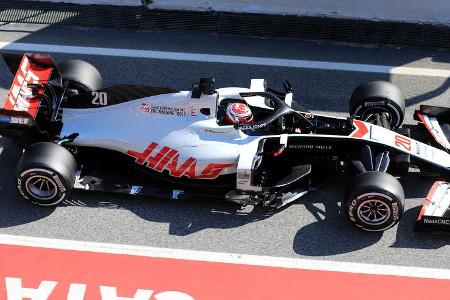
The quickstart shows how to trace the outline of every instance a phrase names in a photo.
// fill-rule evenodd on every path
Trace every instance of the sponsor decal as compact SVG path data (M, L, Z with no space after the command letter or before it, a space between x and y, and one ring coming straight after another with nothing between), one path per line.
M320 151L320 150L324 151L333 150L334 148L334 146L330 145L325 145L307 144L299 144L295 145L289 145L288 148L291 149L303 150Z
M144 113L149 113L150 111L150 105L146 103L142 103L140 107L140 111Z
M57 185L60 190L61 194L62 193L66 192L66 189L60 179L57 175L53 175L53 179L54 179Z
M255 130L264 128L268 126L267 122L262 124L245 125L242 125L238 126L238 129L243 130Z
M139 194L143 189L143 187L139 186L132 186L130 190L130 194L133 195Z
M154 114L168 116L175 116L182 117L186 116L195 117L198 115L199 111L197 107L190 105L186 108L178 107L174 107L162 105L154 105L146 103L141 103L140 107L140 111L143 113Z
M416 155L422 158L426 159L439 163L439 157L435 158L435 153L434 148L433 148L430 146L419 142L415 142L415 151Z
M3 116L0 116L0 123L16 124L29 126L31 125L31 121L29 118L25 117L4 116Z
M243 179L239 179L238 182L238 184L243 185L248 183L249 181L250 180Z
M423 222L425 224L431 224L446 225L450 225L450 219L431 219L424 217Z
M29 197L23 192L22 187L22 183L21 178L18 178L17 181L17 188L22 197L26 198L24 199L29 199Z
M237 176L239 179L250 179L250 174L246 173L238 173Z
M205 128L205 132L206 134L210 134L227 135L232 135L236 132L233 130L224 130L224 131L212 129L207 128L206 130Z
M13 117L11 117L10 122L11 123L13 124L28 125L26 126L30 125L31 121L29 118Z
M7 116L0 116L0 123L11 123L11 117Z
M251 176L250 174L246 173L238 173L237 175L238 183L241 184L245 184L249 182L250 182Z
M441 150L420 142L412 140L411 142L415 144L411 144L412 148L412 154L425 160L427 160L443 167L450 168L449 157L447 152Z
M357 199L353 199L350 205L348 210L348 214L351 220L351 221L356 222L355 217L353 213L354 209L355 210L357 203Z
M397 203L393 202L391 203L393 214L393 218L394 220L398 220L399 218L399 211Z
M427 148L422 146L421 144L417 143L416 144L416 154L419 156L426 157L427 155Z
M24 111L28 112L33 118L35 117L40 103L39 98L32 95L32 90L26 86L29 84L36 84L48 81L52 71L52 68L42 68L35 65L30 62L25 54L18 69L6 99L4 108L7 110Z
M183 196L184 192L185 191L179 190L172 190L172 199L177 200L181 198Z
M154 151L159 145L153 141L143 152L139 152L132 150L128 150L127 154L135 158L135 162L145 166L150 169L160 172L167 170L171 176L176 177L186 176L186 177L194 179L212 179L217 178L224 169L233 166L235 163L210 163L202 170L198 170L197 165L197 159L190 157L184 161L180 161L180 155L178 151L164 145L159 151Z
M377 101L373 102L367 102L363 105L366 107L374 107L385 106L385 102L383 101Z
M165 115L178 116L186 116L187 114L185 109L183 108L166 106L154 105L152 105L150 111L150 113Z

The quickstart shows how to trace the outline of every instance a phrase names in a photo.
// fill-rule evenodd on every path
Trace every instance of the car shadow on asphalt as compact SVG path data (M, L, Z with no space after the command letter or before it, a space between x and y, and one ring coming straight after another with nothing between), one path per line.
M403 215L402 218L397 227L395 242L389 247L396 248L432 249L436 249L450 244L450 232L448 236L440 234L420 233L414 232L414 225L420 212L422 203L422 200L419 206L412 207L406 210ZM401 182L405 189L405 194L406 198L412 198L419 197L424 199L432 185L438 178L430 176L426 177L418 173L412 176L405 177Z
M169 206L165 205L164 211L158 211L149 208L137 207L133 212L138 216L146 220L161 220L162 217L170 222L169 234L177 236L184 236L207 229L226 229L237 228L249 223L261 221L271 216L272 212L260 207L253 207L249 206L244 208L236 204L216 201L213 204L210 200L204 199L191 200L180 209L179 205L175 203Z
M252 222L256 222L270 217L275 211L269 210L259 206L255 207L250 206L244 207L237 204L220 200L213 200L204 198L200 198L180 200L172 200L157 198L151 198L143 196L136 196L87 191L81 191L79 190L74 192L69 200L64 201L63 206L74 206L113 209L122 209L130 211L140 218L149 222L164 223L169 224L169 234L177 236L186 236L207 229L225 229L236 228Z
M293 249L297 254L309 256L329 256L356 251L370 246L381 240L385 233L371 232L366 232L355 228L346 222L340 213L340 202L344 199L335 199L335 195L344 195L346 185L343 178L329 187L324 187L305 197L302 202L311 214L318 220L303 227L297 233L293 242ZM400 180L405 191L406 203L406 209L399 224L388 231L395 231L394 242L388 247L399 248L434 249L450 244L450 237L416 233L414 233L414 225L421 208L417 203L421 203L435 179L425 178L419 174L412 173Z
M19 196L14 185L15 180L14 179L17 162L21 154L21 149L16 146L4 138L0 137L0 201L2 207L0 210L0 228L10 227L33 222L49 216L54 211L55 207L40 207L24 200L23 198Z
M425 249L437 249L444 246L450 245L450 236L446 236L441 234L419 233L414 232L414 227L413 225L416 220L421 208L420 206L409 209L403 215L402 220L397 227L397 231L395 241L390 247L393 248Z
M348 178L340 178L321 186L316 190L305 196L301 202L309 212L317 221L308 224L299 229L294 238L293 245L294 252L301 255L310 256L326 256L340 254L354 251L362 249L377 243L382 237L382 233L369 233L358 230L346 222L340 212L340 203L343 199L344 192L347 184Z

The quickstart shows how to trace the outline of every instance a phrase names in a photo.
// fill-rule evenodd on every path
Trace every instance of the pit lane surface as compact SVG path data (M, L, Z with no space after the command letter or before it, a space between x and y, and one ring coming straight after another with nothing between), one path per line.
M245 254L396 265L444 268L450 267L450 238L413 235L413 225L422 201L432 182L412 176L403 181L407 199L405 213L399 226L381 234L360 232L345 224L339 214L339 207L347 178L340 178L307 195L299 201L274 214L267 213L260 209L237 210L235 205L201 200L184 202L139 198L127 196L76 191L66 203L55 208L36 207L18 197L12 182L19 151L4 139L0 139L0 233L77 240ZM256 38L202 34L152 33L83 29L17 24L6 24L0 27L0 42L9 42L107 48L111 55L73 55L53 53L56 60L72 57L84 59L96 65L103 74L105 85L124 83L172 87L178 89L188 89L199 77L214 76L218 86L248 86L251 78L266 78L271 86L278 87L283 79L290 79L295 91L294 99L312 110L340 115L346 115L348 98L353 88L361 82L378 79L389 80L401 87L407 102L407 123L413 124L412 112L420 103L448 106L450 79L429 74L401 75L394 72L373 72L370 66L391 66L443 70L450 70L450 54L440 50L357 46L267 38ZM114 55L114 48L189 53L259 57L358 64L366 66L369 72L333 70L332 63L329 70L323 69L252 65L127 57ZM0 68L0 98L5 98L12 76L2 61Z

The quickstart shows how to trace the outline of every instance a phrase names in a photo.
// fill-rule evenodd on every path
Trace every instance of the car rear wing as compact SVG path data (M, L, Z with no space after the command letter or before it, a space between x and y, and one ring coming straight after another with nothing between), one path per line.
M435 141L444 147L445 149L450 150L450 108L434 106L426 105L421 105L419 109L415 111L414 117L416 121L422 122Z
M4 107L0 113L2 115L14 115L9 112L24 112L34 119L37 115L40 104L40 98L36 88L31 88L32 84L34 86L43 85L55 78L60 78L59 73L53 60L49 55L43 54L26 53L22 55L12 54L1 54L11 72L15 76L7 96Z

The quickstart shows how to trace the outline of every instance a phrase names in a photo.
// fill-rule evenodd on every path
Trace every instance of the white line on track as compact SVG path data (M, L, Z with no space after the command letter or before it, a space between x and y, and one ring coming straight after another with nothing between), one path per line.
M450 279L450 270L429 268L370 264L349 262L345 262L275 257L201 251L161 248L115 244L65 240L0 234L0 244L22 246L67 250L84 251L103 253L128 255L197 261L249 265L310 270L330 271L365 274L386 275L440 279Z
M75 46L54 45L46 44L20 43L0 42L0 49L18 51L45 52L87 55L92 55L139 58L169 60L235 64L282 67L312 69L331 70L347 71L371 73L380 73L402 75L409 75L433 77L442 77L446 78L450 77L450 70L408 67L403 67L383 65L360 64L339 62L319 61L288 59L264 57L239 56L198 53L173 52L145 50Z

